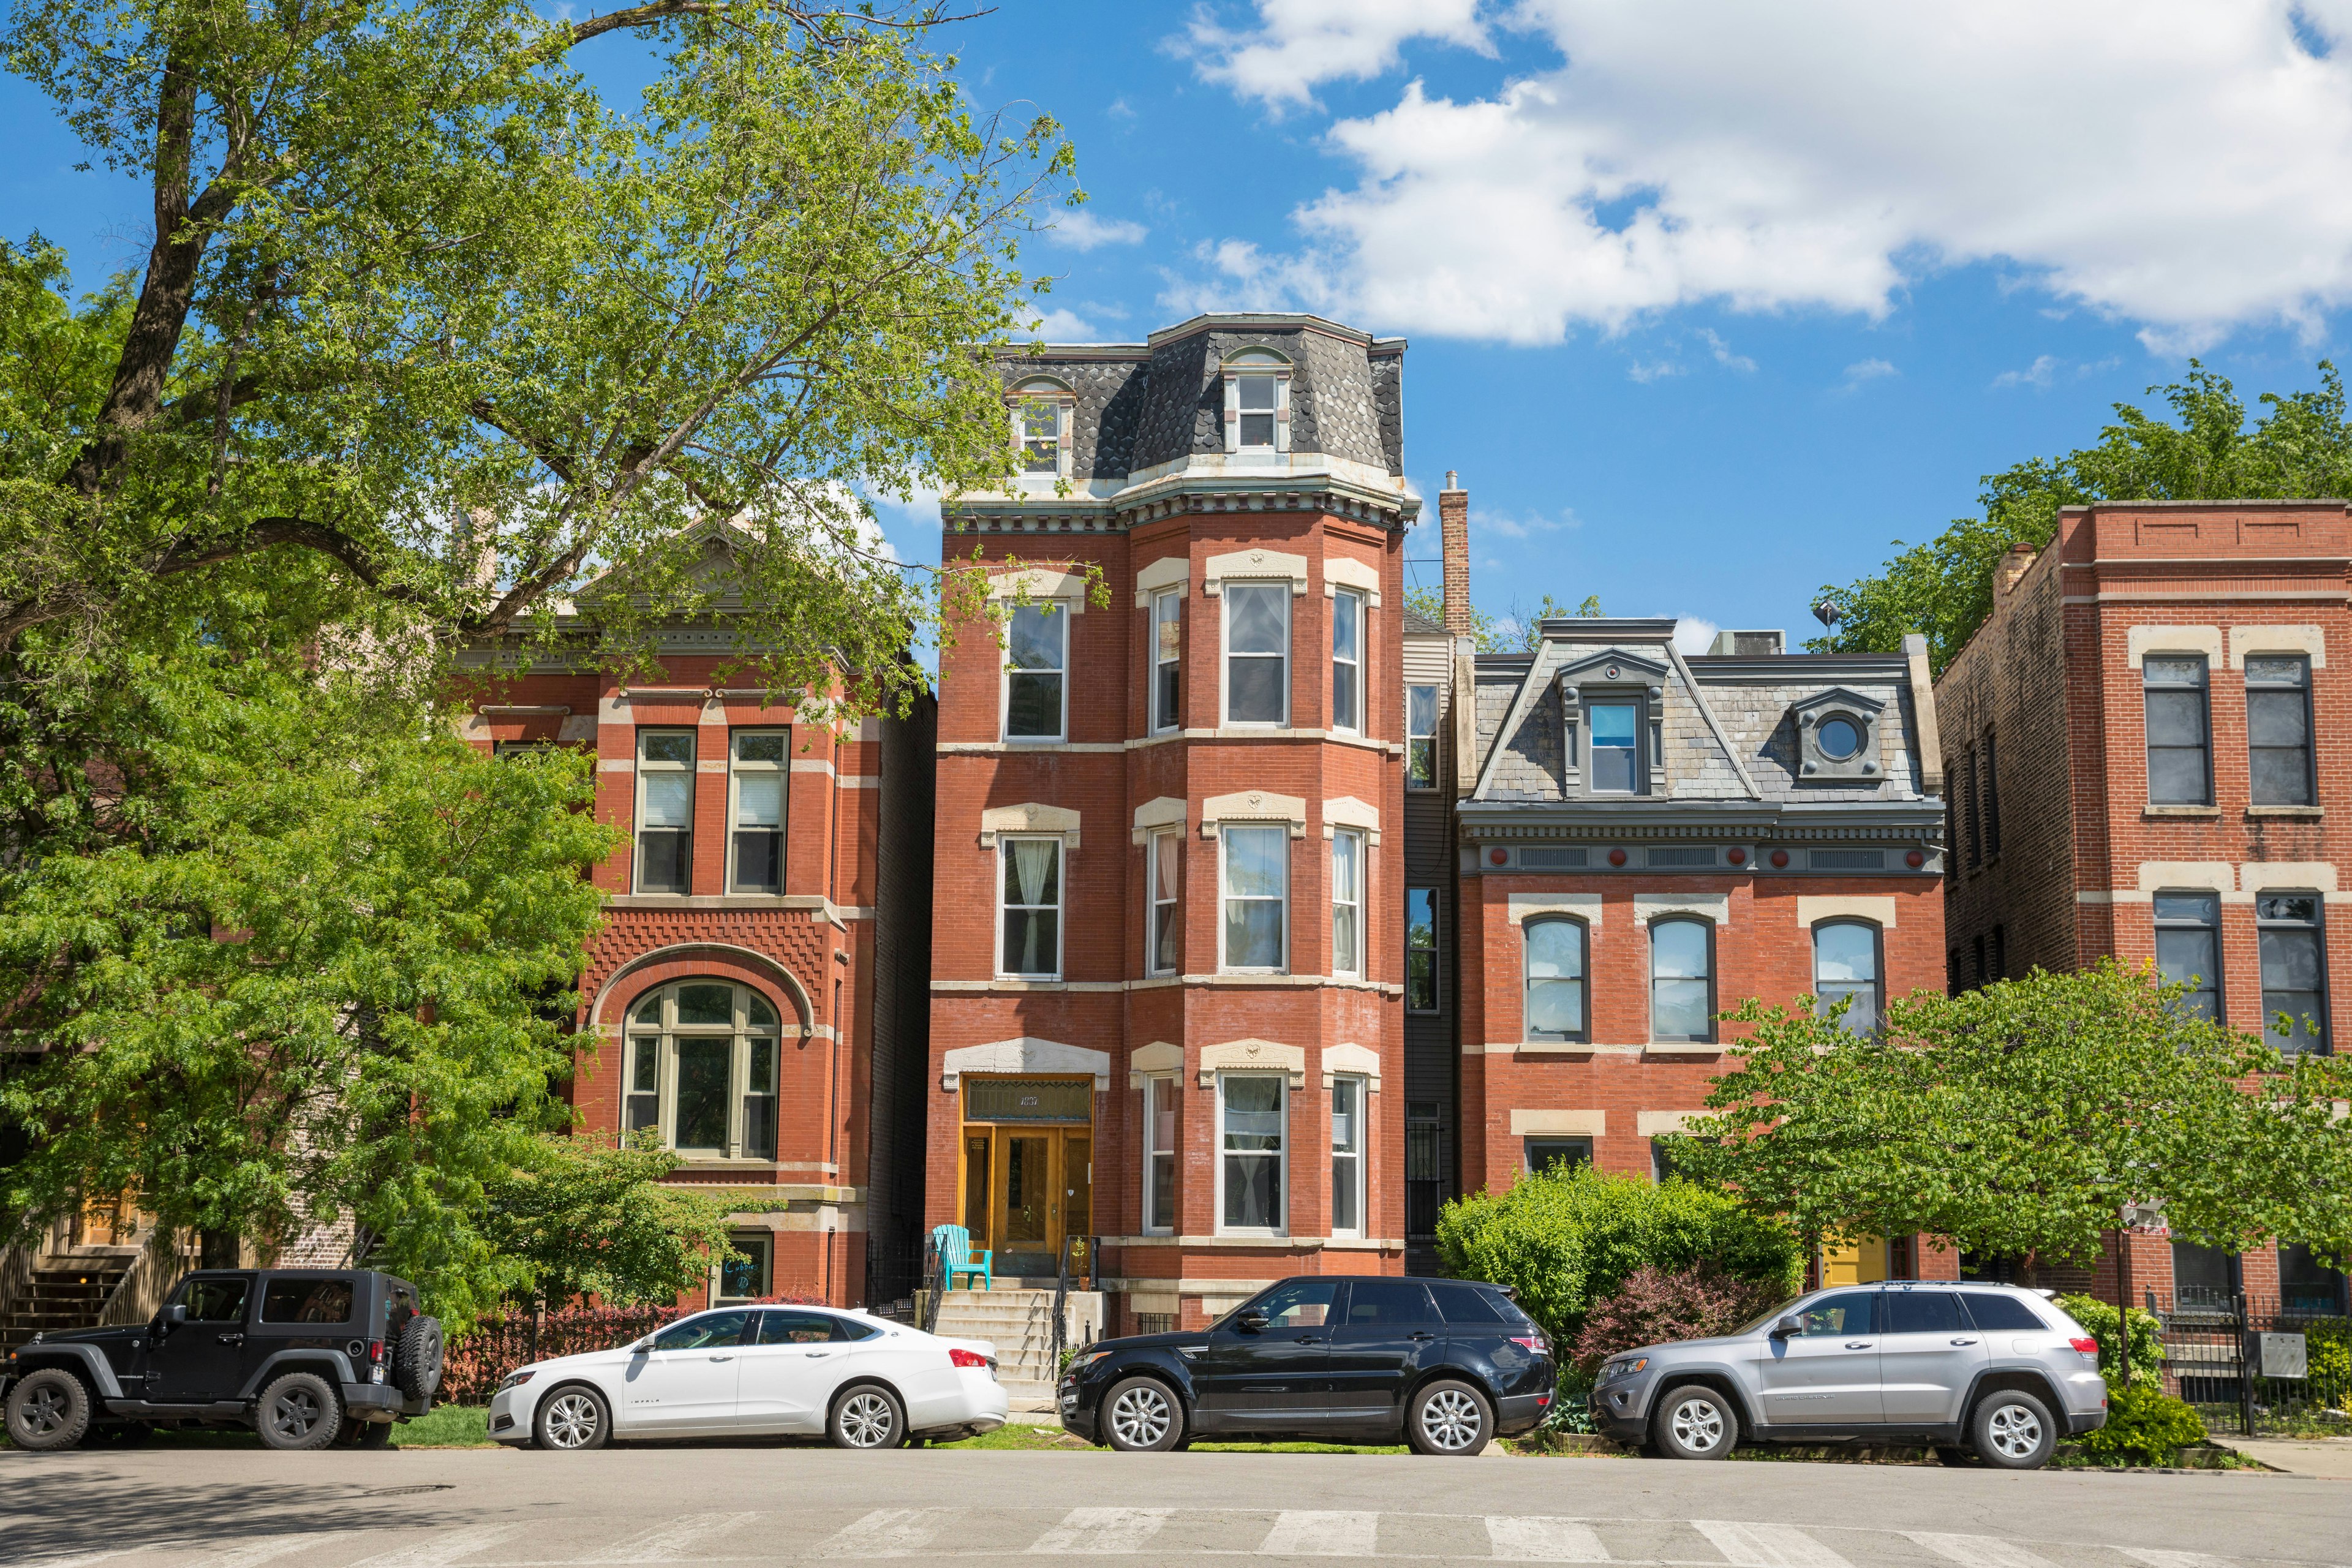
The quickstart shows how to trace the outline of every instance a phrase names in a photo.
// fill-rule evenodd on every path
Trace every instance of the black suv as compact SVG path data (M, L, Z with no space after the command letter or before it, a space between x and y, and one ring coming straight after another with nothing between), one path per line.
M420 1312L415 1286L377 1271L207 1270L184 1277L150 1323L39 1335L0 1367L7 1436L19 1448L68 1449L91 1435L139 1435L159 1424L247 1425L271 1447L301 1451L337 1443L373 1447L387 1447L394 1422L425 1414L440 1382L444 1346L439 1321Z
M1207 1329L1106 1341L1074 1356L1059 1384L1060 1415L1065 1429L1093 1443L1129 1451L1182 1448L1197 1437L1393 1443L1402 1436L1418 1452L1433 1455L1476 1455L1493 1436L1516 1435L1536 1426L1553 1397L1558 1374L1543 1334L1498 1286L1459 1280L1324 1276L1281 1280Z

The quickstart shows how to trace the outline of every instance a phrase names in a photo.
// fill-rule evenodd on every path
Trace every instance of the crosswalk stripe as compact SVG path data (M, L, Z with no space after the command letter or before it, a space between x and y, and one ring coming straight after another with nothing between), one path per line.
M2048 1560L2012 1542L1990 1536L1916 1531L1901 1531L1907 1539L1965 1568L2055 1568Z
M2209 1554L2160 1549L2121 1547L2116 1549L2122 1554L2145 1564L2147 1568L2238 1568L2231 1560Z
M1734 1568L1852 1568L1846 1560L1798 1528L1787 1525L1711 1521L1692 1521L1693 1526L1709 1540Z
M262 1536L191 1564L189 1568L252 1568L296 1552L319 1549L348 1536L349 1531L323 1531Z
M1366 1556L1373 1555L1379 1516L1377 1512L1356 1511L1286 1510L1281 1512L1256 1551L1261 1555Z
M488 1548L523 1529L519 1523L467 1527L440 1532L425 1542L362 1560L351 1568L446 1568L460 1559Z
M1033 1553L1120 1553L1139 1551L1161 1528L1175 1510L1168 1508L1136 1509L1132 1508L1096 1507L1072 1509L1060 1522L1042 1535L1028 1549Z
M757 1516L751 1512L681 1515L631 1541L616 1543L592 1553L580 1561L592 1563L651 1563L680 1560L686 1548L698 1541L739 1525Z
M819 1557L876 1557L906 1555L929 1546L942 1520L936 1511L919 1509L886 1509L870 1511L814 1548L812 1555Z
M1486 1516L1485 1522L1495 1558L1526 1561L1598 1563L1609 1561L1609 1553L1591 1527L1580 1520L1539 1516Z

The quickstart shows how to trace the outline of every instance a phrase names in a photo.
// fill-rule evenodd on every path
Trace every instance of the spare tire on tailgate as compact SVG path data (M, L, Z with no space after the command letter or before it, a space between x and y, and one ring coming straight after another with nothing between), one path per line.
M445 1349L442 1328L437 1319L415 1314L401 1328L394 1349L393 1383L409 1402L426 1398L437 1391L443 1374Z

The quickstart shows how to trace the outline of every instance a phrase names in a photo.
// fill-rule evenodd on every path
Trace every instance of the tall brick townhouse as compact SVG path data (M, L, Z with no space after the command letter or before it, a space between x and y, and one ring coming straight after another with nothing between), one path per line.
M843 1305L903 1295L920 1226L920 1073L926 1024L933 713L927 700L908 720L868 720L840 730L826 721L823 692L805 704L751 687L725 615L659 633L659 679L627 686L600 669L593 647L541 655L517 669L509 650L482 648L467 657L475 670L504 672L463 721L467 738L501 754L556 745L593 749L597 817L628 831L629 842L593 872L609 902L582 983L578 1030L594 1043L583 1056L572 1094L585 1130L618 1137L649 1127L685 1161L671 1181L723 1194L734 1206L734 1247L746 1259L714 1275L711 1300L805 1294ZM708 571L723 574L733 536L725 525L703 526ZM869 1252L889 1277L868 1282Z
M1438 943L1437 962L1460 967L1406 1003L1459 1010L1458 1187L1500 1190L1528 1171L1589 1163L1622 1173L1663 1177L1665 1151L1654 1141L1699 1111L1740 1027L1715 1016L1745 998L1849 1000L1846 1020L1866 1028L1891 995L1943 984L1943 819L1934 705L1923 641L1900 655L1790 655L1780 632L1724 632L1705 657L1677 651L1674 619L1546 619L1532 651L1478 654L1456 639L1453 678L1472 692L1453 712L1451 898L1458 912L1458 940ZM1958 1256L1916 1237L1851 1238L1814 1261L1826 1282L1958 1275ZM1452 485L1443 496L1450 614L1465 632L1466 545L1454 515L1466 498Z
M2337 501L2115 503L2062 510L2053 540L2038 552L2019 544L1996 570L1993 611L1937 683L1952 808L1947 961L1954 986L2080 966L2107 953L2192 983L2191 1005L2294 1052L2332 1052L2352 1021L2334 975L2352 975L2352 925L2337 914L2352 893L2337 871L2352 801L2352 690L2341 670L2352 643L2347 601L2352 520ZM2346 1280L2294 1241L2233 1258L2179 1244L2154 1227L2131 1236L2132 1291L2192 1300L2236 1290L2305 1311L2345 1311ZM2097 1268L2100 1289L2113 1289L2113 1252Z
M1407 718L1401 679L1401 541L1421 503L1402 476L1402 343L1307 315L1204 315L1131 345L1055 346L1003 363L1009 427L1026 470L1013 493L957 500L942 511L950 561L978 552L1006 620L968 625L940 661L927 1194L932 1221L963 1225L992 1254L998 1279L1051 1277L1066 1238L1102 1237L1108 1331L1202 1322L1285 1274L1402 1271L1402 784ZM1108 585L1108 604L1089 600L1088 572Z

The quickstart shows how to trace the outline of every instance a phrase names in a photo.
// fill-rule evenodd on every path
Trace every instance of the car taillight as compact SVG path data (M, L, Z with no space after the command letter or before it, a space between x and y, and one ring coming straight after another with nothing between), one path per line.
M1545 1408L1552 1402L1553 1394L1549 1392L1540 1393L1537 1397L1538 1409Z
M1519 1345L1533 1353L1540 1354L1545 1352L1548 1349L1545 1340L1539 1335L1510 1335L1511 1342Z
M2096 1357L2099 1348L2095 1338L2087 1336L2072 1337L2070 1343L2074 1350L2087 1356Z
M385 1354L385 1342L377 1339L369 1342L369 1359L372 1365L383 1365Z
M984 1369L989 1365L988 1359L979 1353L959 1348L950 1348L950 1352L951 1365L956 1368Z

